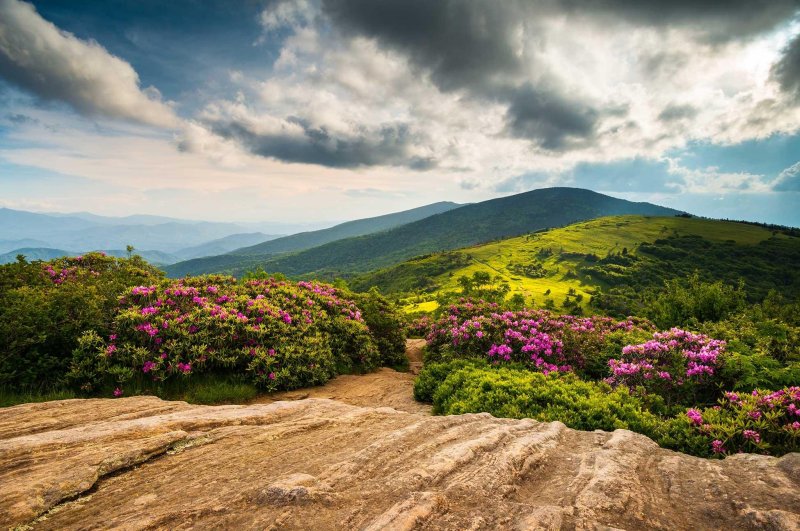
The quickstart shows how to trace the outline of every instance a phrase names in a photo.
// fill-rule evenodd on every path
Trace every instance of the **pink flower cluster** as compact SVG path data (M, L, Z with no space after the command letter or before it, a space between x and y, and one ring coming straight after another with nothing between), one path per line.
M623 346L621 359L610 359L609 363L612 373L609 383L627 385L630 389L642 384L645 388L652 387L651 382L658 382L661 387L678 387L693 381L700 381L705 377L714 375L720 363L720 356L725 352L725 342L676 328L666 331L653 333L653 338L645 343Z
M585 352L589 346L597 347L606 335L617 330L629 331L643 325L632 320L618 321L605 317L582 318L569 315L556 316L545 310L501 311L495 304L462 300L460 304L450 307L447 314L431 325L427 338L428 348L434 351L451 351L462 357L485 357L492 362L522 362L528 364L531 368L546 374L552 372L567 372L583 366Z

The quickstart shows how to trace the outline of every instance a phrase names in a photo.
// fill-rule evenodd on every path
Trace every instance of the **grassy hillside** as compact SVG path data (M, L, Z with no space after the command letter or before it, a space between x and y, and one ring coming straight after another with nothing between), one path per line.
M168 275L174 277L224 271L229 272L241 272L261 265L272 256L284 253L300 251L342 239L360 236L390 229L462 206L451 202L439 202L433 204L392 214L342 223L331 228L301 233L274 239L257 244L232 250L224 254L220 254L184 261L165 268Z
M396 264L418 255L454 249L466 246L603 216L622 214L673 215L678 211L646 203L636 203L614 198L588 190L569 188L548 188L464 206L386 231L359 237L339 240L297 253L269 258L259 262L247 257L239 262L231 261L219 263L219 271L239 274L256 264L271 272L280 272L290 276L324 278L347 277ZM173 274L177 268L168 268L168 273Z
M678 217L615 216L574 224L563 228L521 236L487 244L416 258L393 267L366 274L350 281L358 291L377 285L383 292L413 294L406 299L409 310L432 310L438 293L459 291L458 277L482 271L509 283L511 294L518 293L540 306L549 298L559 307L567 299L585 307L592 295L615 288L643 289L649 286L661 285L665 279L692 274L696 269L704 278L736 282L743 277L754 296L763 296L770 288L777 287L789 294L796 294L800 288L797 267L786 267L789 263L800 267L800 238L752 224Z

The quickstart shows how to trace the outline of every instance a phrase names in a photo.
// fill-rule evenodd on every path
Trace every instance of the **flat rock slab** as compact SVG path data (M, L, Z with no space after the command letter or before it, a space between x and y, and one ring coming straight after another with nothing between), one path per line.
M495 418L487 414L435 417L387 408L359 407L324 398L243 406L194 406L147 396L112 400L69 400L0 409L0 526L42 529L459 529L800 529L800 453L778 458L742 454L722 460L706 460L664 450L645 437L627 431L581 432L565 428L563 424Z

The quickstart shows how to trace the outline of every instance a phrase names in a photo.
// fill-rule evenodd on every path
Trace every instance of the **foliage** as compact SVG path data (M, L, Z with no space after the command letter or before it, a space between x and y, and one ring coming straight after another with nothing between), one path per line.
M622 388L612 390L607 384L583 381L572 374L544 374L518 368L481 366L476 362L466 366L464 361L456 361L450 366L425 367L420 375L419 392L415 387L415 394L421 397L432 396L435 414L450 414L486 412L499 417L518 418L532 418L543 421L560 421L575 429L594 430L630 429L656 438L660 419L643 407L642 402ZM431 393L429 382L438 381L438 385Z
M394 303L382 295L376 287L365 293L356 293L348 292L347 297L352 298L361 310L364 321L375 340L380 354L380 365L403 369L407 368L408 360L405 354L406 332L406 321Z
M49 390L43 390L38 387L27 390L14 387L13 389L5 388L0 388L0 408L12 406L27 403L34 403L77 398L75 392L69 389L56 388Z
M669 280L665 281L663 289L651 294L644 302L646 316L661 328L677 326L690 326L709 321L719 321L734 313L741 311L746 306L746 295L743 282L739 283L738 287L727 285L719 281L711 283L701 281L699 275L696 273L688 277Z
M249 381L264 390L289 389L323 383L340 371L364 371L373 369L379 364L380 354L358 308L353 301L341 297L337 289L327 285L308 282L291 283L272 279L237 283L232 277L211 276L185 279L166 284L135 286L122 297L111 334L104 340L92 332L85 334L75 352L70 379L87 392L113 387L123 393L127 385L144 388L169 380L190 379L196 374L245 375Z
M627 345L623 348L619 359L610 359L609 364L612 374L606 382L616 385L623 385L632 390L640 389L663 397L669 403L681 403L692 404L713 401L716 395L715 376L722 362L721 358L725 352L726 342L676 328L673 328L667 332L656 332L650 340L644 343Z
M558 316L544 310L501 311L497 304L463 299L460 303L449 307L447 313L434 323L428 336L428 353L425 361L446 361L452 359L484 359L500 364L512 362L524 364L530 368L545 373L574 371L590 377L606 376L608 369L598 367L614 355L614 349L621 341L640 337L645 330L652 330L652 325L644 320L632 319L620 321L598 316L583 318L567 315Z
M480 272L502 277L510 287L509 295L520 294L529 301L532 296L541 307L549 303L539 295L548 292L553 309L563 308L566 313L589 312L590 308L620 318L630 315L648 316L644 312L645 306L663 287L666 280L686 278L697 273L703 283L713 284L719 281L735 290L743 279L748 303L760 302L772 289L782 293L785 300L778 307L800 303L800 270L788 268L784 264L800 263L800 239L795 231L727 221L672 217L613 216L474 246L441 254L420 257L371 273L364 273L352 281L360 290L377 285L384 293L408 296L414 294L432 301L447 293L461 292L458 278ZM687 322L659 322L660 327L689 326ZM570 287L583 297L582 302L568 293ZM736 310L723 307L724 312L730 313ZM783 315L782 320L789 322L789 315Z
M701 409L690 409L683 415L673 420L670 427L670 438L666 443L699 455L721 455L745 452L779 455L800 450L800 387L788 387L775 391L755 390L751 393L727 392L717 406Z
M77 339L85 331L94 330L101 334L107 334L112 324L118 296L132 285L158 281L162 274L137 256L126 258L107 257L102 253L89 253L82 256L58 259L47 262L28 262L23 259L11 264L0 266L0 343L4 347L0 355L0 385L12 389L26 389L37 388L45 390L62 385L70 363L71 352L77 345Z

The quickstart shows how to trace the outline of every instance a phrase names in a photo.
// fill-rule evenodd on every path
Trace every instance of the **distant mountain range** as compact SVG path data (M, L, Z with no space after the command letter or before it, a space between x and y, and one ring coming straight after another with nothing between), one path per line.
M53 253L75 254L92 250L108 250L109 254L123 253L127 245L133 245L142 256L158 264L166 264L197 257L227 252L237 248L270 240L281 235L255 232L240 224L182 220L157 216L139 215L115 218L84 213L68 214L45 214L0 208L0 253L11 256L0 256L0 262L14 260L17 254L24 254L30 259L36 258L53 257Z
M646 203L639 203L615 198L588 190L572 188L548 188L453 208L384 230L338 239L300 251L284 243L299 235L279 239L224 255L174 264L165 269L170 276L222 272L237 275L255 267L261 267L270 272L279 272L292 276L308 276L323 277L348 276L389 266L419 255L454 249L605 216L634 214L650 216L675 216L681 211ZM322 241L313 233L304 237L306 243Z

